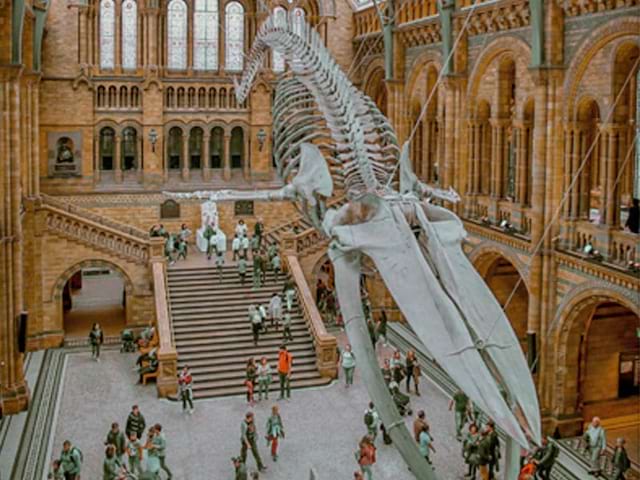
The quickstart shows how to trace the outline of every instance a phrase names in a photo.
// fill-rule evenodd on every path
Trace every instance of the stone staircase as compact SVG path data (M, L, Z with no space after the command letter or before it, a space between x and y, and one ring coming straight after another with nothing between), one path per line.
M277 332L270 329L268 333L261 335L258 346L254 346L251 328L247 313L250 305L260 303L266 305L274 292L283 292L284 275L276 282L271 271L267 273L267 283L257 290L252 290L250 266L245 285L241 285L236 267L229 265L224 267L221 281L212 261L211 266L195 268L182 268L178 265L168 270L168 293L175 343L178 353L178 369L188 363L194 377L194 395L195 399L241 394L245 392L245 369L247 358L252 357L258 360L265 355L275 372L278 349L282 342L282 326ZM293 355L292 389L324 385L330 382L329 378L321 377L317 367L313 339L296 300L293 307L292 324L293 341L287 344ZM279 389L276 374L270 390Z

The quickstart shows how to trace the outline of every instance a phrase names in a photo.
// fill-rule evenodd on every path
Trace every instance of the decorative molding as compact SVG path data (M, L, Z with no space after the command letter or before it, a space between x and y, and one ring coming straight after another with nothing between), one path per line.
M506 31L530 26L530 13L528 0L513 0L511 1L501 1L485 6L481 6L476 9L468 23L467 30L469 36ZM468 14L465 10L456 15L454 22L455 30L459 32Z

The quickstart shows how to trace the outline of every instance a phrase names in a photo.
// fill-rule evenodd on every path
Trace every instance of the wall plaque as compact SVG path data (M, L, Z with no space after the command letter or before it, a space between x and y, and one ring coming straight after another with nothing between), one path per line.
M160 215L161 219L174 219L180 217L180 205L176 201L171 199L167 199L166 201L161 204L160 211Z
M82 176L82 132L49 132L47 144L48 152L48 175L51 177L77 177Z
M250 216L254 215L254 201L250 200L240 200L234 202L234 212L235 216Z

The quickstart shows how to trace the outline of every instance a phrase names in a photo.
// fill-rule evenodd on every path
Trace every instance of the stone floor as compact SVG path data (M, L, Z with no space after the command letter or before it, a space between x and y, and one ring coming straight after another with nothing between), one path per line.
M70 439L83 450L85 461L82 479L100 479L104 448L103 442L111 422L117 421L124 424L131 405L138 403L148 423L161 423L168 439L168 463L173 470L175 479L215 479L232 478L231 457L239 453L239 435L240 423L248 407L243 398L229 397L198 402L193 416L183 414L178 403L156 399L154 386L137 386L131 367L135 358L133 354L122 354L113 350L104 352L101 363L93 363L88 352L68 354L62 397L54 435L53 452L57 455L65 439ZM364 433L363 412L369 398L356 370L355 386L347 390L340 381L320 389L294 391L291 401L279 402L287 435L282 444L279 462L272 462L263 441L258 448L269 470L259 478L270 479L307 479L311 466L316 469L320 480L350 479L357 468L354 453L358 441ZM448 399L424 378L422 397L412 396L413 409L425 408L435 439L435 464L442 480L462 478L464 471L460 456L460 445L454 440L453 417L447 410ZM400 480L412 478L393 446L384 446L378 438L378 461L374 469L374 478ZM261 435L273 400L257 405L254 409ZM256 467L251 458L248 463L250 470Z

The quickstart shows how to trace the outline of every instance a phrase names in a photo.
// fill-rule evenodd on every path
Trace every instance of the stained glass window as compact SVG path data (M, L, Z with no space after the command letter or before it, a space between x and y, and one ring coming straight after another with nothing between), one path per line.
M124 0L122 4L122 65L124 69L136 69L137 65L137 5L136 0Z
M218 26L219 22L218 7L218 0L196 0L194 18L194 68L197 70L213 70L217 69L218 63Z
M115 5L113 0L101 0L100 5L100 67L104 69L114 69L115 47Z
M183 0L171 0L168 6L168 67L171 69L186 69L187 63L187 6Z
M296 34L301 35L303 34L303 28L305 21L305 12L301 7L296 7L293 11L293 30Z
M283 72L285 69L285 60L283 55L273 49L272 54L272 70L275 72ZM286 25L287 19L287 11L281 6L274 8L274 12L273 14L277 25Z
M244 8L240 3L233 1L228 3L225 9L225 29L226 33L225 46L225 69L231 71L241 71L243 68L244 42Z

